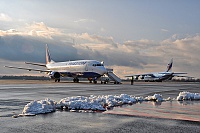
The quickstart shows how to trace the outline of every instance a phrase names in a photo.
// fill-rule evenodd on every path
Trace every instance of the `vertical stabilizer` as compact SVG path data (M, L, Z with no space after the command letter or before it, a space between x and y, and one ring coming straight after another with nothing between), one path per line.
M48 45L46 43L46 64L50 63L51 61L50 54L48 49Z
M170 62L167 66L167 68L166 72L168 72L172 70L173 61L173 57Z

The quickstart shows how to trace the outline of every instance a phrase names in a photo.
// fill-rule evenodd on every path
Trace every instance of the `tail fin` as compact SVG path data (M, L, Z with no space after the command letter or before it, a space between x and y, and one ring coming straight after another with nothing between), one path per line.
M166 72L168 72L172 70L173 58L172 58L170 62L167 66L167 68Z
M50 54L48 49L48 45L46 43L46 64L50 63L51 61Z

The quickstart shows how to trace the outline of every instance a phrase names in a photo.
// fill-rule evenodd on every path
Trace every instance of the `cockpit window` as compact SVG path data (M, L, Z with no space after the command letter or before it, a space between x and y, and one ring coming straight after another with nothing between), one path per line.
M103 64L95 64L91 65L96 67L97 66L103 66Z

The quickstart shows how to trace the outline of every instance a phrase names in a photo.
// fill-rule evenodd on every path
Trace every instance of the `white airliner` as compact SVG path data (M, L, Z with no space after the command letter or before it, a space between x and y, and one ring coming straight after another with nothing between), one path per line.
M97 79L99 78L107 72L106 68L104 66L103 62L101 62L94 60L79 60L73 61L59 62L55 62L51 59L50 55L47 44L46 47L46 64L37 63L27 62L24 63L29 64L39 66L46 67L46 70L34 69L30 68L26 68L10 66L6 66L4 67L20 69L31 71L33 71L46 72L49 76L50 78L55 80L55 82L60 82L60 78L65 76L74 78L73 81L75 82L79 82L79 78L89 78L87 79L91 82L97 83Z
M176 76L179 77L184 77L186 76L181 76L181 74L188 74L186 73L181 72L177 73L170 71L172 70L173 60L172 58L170 62L167 66L167 70L164 72L163 72L147 73L134 75L128 76L124 76L127 77L131 77L137 80L140 78L142 80L147 81L145 82L151 81L162 82L164 80L170 80L174 77Z

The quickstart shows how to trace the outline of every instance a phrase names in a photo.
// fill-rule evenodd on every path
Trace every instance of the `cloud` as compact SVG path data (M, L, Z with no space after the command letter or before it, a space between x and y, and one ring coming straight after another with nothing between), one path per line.
M91 22L95 22L95 20L91 19L81 19L73 21L76 23L82 23Z
M18 35L16 34L20 34L22 33L18 33L15 29L10 29L5 31L1 30L0 31L0 36L12 35L13 34Z
M106 29L102 27L103 28L100 28L101 33L102 32L106 32Z
M12 18L7 15L3 13L0 13L0 21L4 21L9 22L7 21L12 21Z
M169 32L169 30L165 29L161 29L162 32Z
M172 38L167 39L161 42L162 45L157 49L165 49L165 54L168 54L176 56L185 60L187 60L188 64L189 63L195 64L194 63L199 66L200 60L198 57L198 56L200 49L200 36L199 34L192 36L190 36L188 35L184 37L179 37L178 35L172 36Z
M47 38L52 39L53 36L57 36L61 35L61 33L58 29L49 27L47 26L42 22L38 23L34 22L33 24L27 26L26 29L28 29L29 33L28 31L28 35L35 36L37 36Z
M23 30L19 31L15 29L4 30L0 30L0 36L14 35L27 36L39 37L44 38L53 39L53 37L60 36L62 35L61 31L57 30L59 29L49 27L47 26L42 22L35 22L31 24L26 24L26 26Z
M90 42L94 44L103 44L101 43L107 44L111 44L116 47L118 45L114 42L113 37L105 37L97 35L91 35L87 33L84 33L80 34L69 34L67 35L73 38L77 40L75 41L80 41L82 43L86 42L86 43Z
M94 35L90 35L86 33L77 36L77 38L83 38L89 41L89 43L85 43L77 44L74 46L78 51L79 54L86 55L85 53L87 53L92 57L97 59L102 60L108 65L116 65L127 66L142 67L142 64L146 64L144 60L140 57L143 57L143 55L139 56L138 55L140 52L126 45L115 43L112 37L105 37ZM140 63L139 61L140 59Z
M66 34L65 36L62 32L55 28L50 27L41 22L38 23L36 22L33 23L29 25L28 23L27 25L24 29L18 30L13 29L5 30L0 30L0 59L15 61L22 61L41 62L45 63L45 44L49 44L49 50L54 49L52 51L52 55L56 54L56 56L52 58L56 60L56 61L60 61L73 60L80 58L78 54L77 55L77 50L74 48L72 43L62 41L68 36ZM63 40L61 38L65 38Z
M152 48L157 47L159 44L156 42L152 40L142 39L140 40L129 40L124 42L124 45L130 49L135 51L135 52L147 55L150 51L151 53Z
M1 36L0 39L0 48L1 46L0 53L0 59L8 60L13 61L24 61L37 62L44 63L45 61L45 45L48 44L51 52L52 57L55 61L59 61L74 60L81 57L77 54L77 50L72 46L74 44L70 43L63 43L57 40L54 40L45 38L41 38L30 36L10 35L8 36Z
M174 58L174 63L173 70L176 72L187 72L193 76L200 77L200 76L197 72L200 67L199 50L200 52L200 36L199 34L191 36L187 35L183 36L177 35L173 35L169 38L165 40L158 42L151 40L144 39L138 40L132 40L126 41L122 44L118 44L111 39L113 41L106 37L96 36L92 36L88 34L82 35L82 37L90 41L90 43L85 43L77 44L74 46L78 51L79 54L88 55L84 57L92 57L95 59L100 59L104 61L107 66L114 67L118 74L121 75L127 74L133 72L132 74L151 72L165 71L166 65L170 60L172 58ZM114 43L116 46L111 45ZM105 41L99 41L103 39ZM195 70L196 72L192 71ZM95 37L95 39L92 38Z

